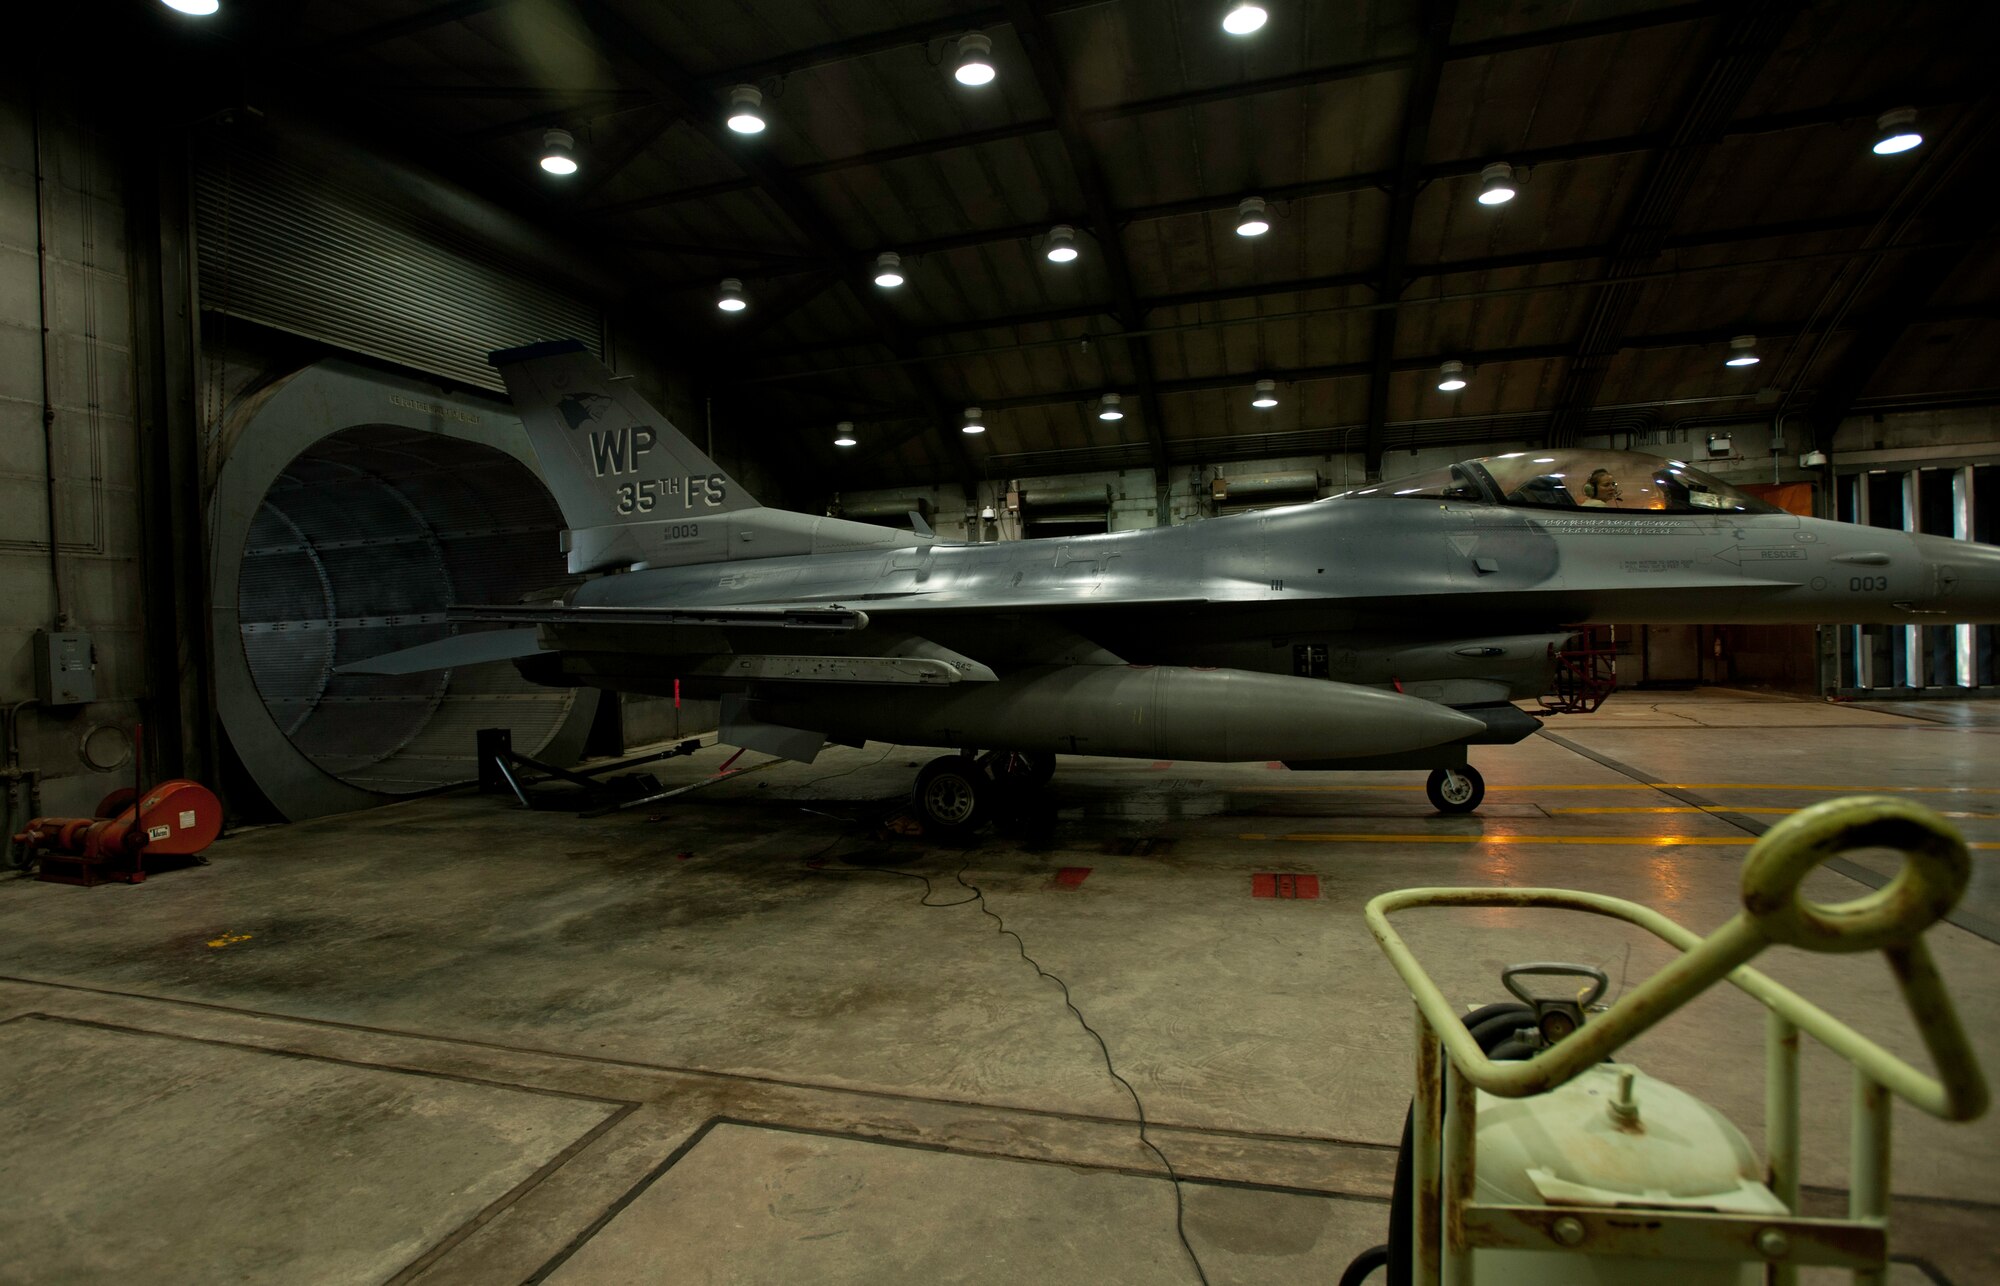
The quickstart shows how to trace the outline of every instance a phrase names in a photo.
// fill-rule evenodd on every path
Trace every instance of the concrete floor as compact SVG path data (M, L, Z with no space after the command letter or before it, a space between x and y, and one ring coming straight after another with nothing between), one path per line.
M1542 737L1477 755L1491 793L1476 817L1431 816L1417 775L1311 776L1264 767L1064 759L1040 824L966 848L938 847L873 826L932 752L875 745L736 779L659 808L588 821L465 793L225 838L204 865L131 886L0 885L0 1281L1139 1282L1195 1280L1175 1232L1176 1198L1096 1044L968 891L973 885L1089 1016L1181 1176L1187 1235L1213 1283L1332 1281L1355 1251L1385 1238L1387 1195L1411 1077L1409 1002L1359 915L1372 894L1421 883L1565 885L1636 899L1705 931L1733 914L1739 866L1754 832L1791 810L1849 789L1898 788L1949 814L1979 846L1973 891L1932 944L1988 1068L2000 1068L2000 723L1980 704L1862 708L1711 691L1620 695L1597 716L1554 719ZM1895 1171L1896 1283L2000 1281L2000 1124L1946 1125L1899 1111ZM1629 985L1661 966L1668 953L1611 922L1544 912L1413 914L1403 932L1453 998L1499 999L1502 964L1541 957L1597 962ZM1719 1106L1756 1140L1762 1125L1761 1020L1734 991L1710 994L1629 1049L1634 1062ZM1770 952L1757 965L1908 1057L1917 1044L1880 958ZM1816 1047L1807 1054L1806 1176L1815 1210L1834 1210L1845 1182L1846 1070ZM1862 857L1810 882L1822 901L1854 896L1889 866ZM1256 872L1316 874L1318 900L1253 899ZM659 769L670 784L704 777L727 752L709 750Z

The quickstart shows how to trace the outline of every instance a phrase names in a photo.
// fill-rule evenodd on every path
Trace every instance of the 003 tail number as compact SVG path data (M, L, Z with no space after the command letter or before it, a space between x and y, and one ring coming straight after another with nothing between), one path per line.
M1850 578L1850 592L1885 591L1889 589L1889 578L1885 576L1861 576Z

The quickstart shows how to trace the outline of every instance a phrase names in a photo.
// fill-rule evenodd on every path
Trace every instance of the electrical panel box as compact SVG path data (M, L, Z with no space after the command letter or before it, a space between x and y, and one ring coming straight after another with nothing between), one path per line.
M38 696L44 706L57 707L87 703L96 700L94 677L95 667L93 642L90 635L82 633L61 633L38 631L35 636L35 659Z

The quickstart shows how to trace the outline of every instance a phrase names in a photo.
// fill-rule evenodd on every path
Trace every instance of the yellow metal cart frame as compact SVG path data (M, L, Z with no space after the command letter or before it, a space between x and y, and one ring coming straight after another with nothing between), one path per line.
M1971 1121L1988 1105L1986 1084L1922 934L1955 906L1970 876L1970 858L1963 840L1934 813L1902 799L1870 796L1827 801L1788 818L1757 842L1745 861L1742 911L1705 939L1641 904L1589 893L1541 888L1427 888L1390 892L1369 902L1366 921L1415 1000L1417 1037L1413 1136L1413 1281L1420 1286L1473 1286L1475 1248L1512 1249L1762 1263L1771 1286L1792 1286L1802 1265L1852 1269L1854 1282L1876 1286L1886 1280L1892 1095L1943 1121ZM1726 980L1766 1008L1766 1183L1790 1213L1782 1217L1654 1208L1487 1204L1475 1200L1476 1090L1504 1098L1526 1098L1558 1087L1647 1030L1717 981ZM1611 917L1645 929L1685 953L1572 1034L1525 1062L1489 1061L1388 919L1396 913L1426 907L1549 908ZM1745 963L1773 943L1829 952L1884 951L1937 1074L1928 1076ZM1850 1203L1845 1219L1800 1216L1800 1034L1830 1049L1853 1067ZM1835 905L1809 903L1799 891L1806 874L1834 855L1861 849L1900 850L1905 864L1890 884L1859 899Z

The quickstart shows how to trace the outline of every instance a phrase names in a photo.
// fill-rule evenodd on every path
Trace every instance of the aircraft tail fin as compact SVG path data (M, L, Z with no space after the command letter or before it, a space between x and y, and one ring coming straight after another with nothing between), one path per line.
M571 571L590 570L577 564L584 550L626 546L611 529L654 524L687 524L758 506L758 502L625 381L618 380L578 341L564 339L493 352L488 360L500 371L570 533Z

